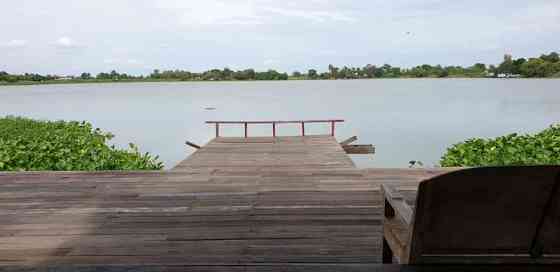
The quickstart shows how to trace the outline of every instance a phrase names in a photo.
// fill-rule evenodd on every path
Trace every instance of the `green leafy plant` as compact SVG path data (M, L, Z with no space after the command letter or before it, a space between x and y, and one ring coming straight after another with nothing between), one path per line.
M487 139L473 138L461 143L456 144L447 149L440 162L441 166L446 167L464 166L468 167L479 166L531 165L560 164L560 124L550 127L536 134L532 135L528 134L524 135L512 134L491 139Z
M89 122L41 121L25 118L8 116L0 119L0 171L42 171L46 170L63 171L87 171L110 170L155 170L162 169L163 165L157 156L153 157L150 153L141 154L135 144L130 144L129 149L118 149L114 146L110 146L106 143L115 135L93 128Z

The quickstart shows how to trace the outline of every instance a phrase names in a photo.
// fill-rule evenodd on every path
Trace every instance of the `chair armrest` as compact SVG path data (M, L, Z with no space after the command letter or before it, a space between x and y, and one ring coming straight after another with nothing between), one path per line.
M389 204L389 206L385 208L386 211L385 216L390 218L395 216L403 221L407 225L412 225L413 210L406 202L404 197L400 193L389 186L385 184L381 184L381 188L385 201L386 205Z

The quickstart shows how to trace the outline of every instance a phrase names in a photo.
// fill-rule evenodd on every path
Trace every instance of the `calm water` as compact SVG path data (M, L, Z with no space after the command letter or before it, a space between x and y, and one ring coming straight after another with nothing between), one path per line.
M115 143L124 147L129 142L137 143L145 151L159 155L169 169L193 151L184 145L185 139L202 145L213 137L214 129L204 124L204 120L250 120L323 119L340 118L348 120L337 127L337 137L340 141L355 134L361 143L374 143L378 152L373 156L354 156L359 167L407 167L410 160L421 160L426 166L436 165L447 146L470 137L491 137L513 132L536 132L560 120L560 80L544 80L428 79L410 80L301 81L273 82L238 82L150 83L67 85L0 87L0 115L18 115L43 119L86 120L103 129L116 134ZM271 129L268 125L249 128L249 135L271 135ZM293 135L299 132L296 126L286 125L279 127L279 135ZM223 133L227 136L242 136L242 127L225 127ZM308 132L325 133L329 131L327 125L307 125ZM216 107L213 111L205 110L206 107Z

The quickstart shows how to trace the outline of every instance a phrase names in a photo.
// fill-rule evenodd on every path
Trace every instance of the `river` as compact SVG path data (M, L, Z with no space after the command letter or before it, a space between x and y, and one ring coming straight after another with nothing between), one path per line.
M560 79L508 79L382 79L376 80L224 82L119 83L17 86L0 86L0 115L16 115L40 119L87 120L97 127L115 134L114 144L124 147L130 142L138 144L143 152L157 153L168 169L194 151L184 144L185 139L202 145L214 136L214 128L206 125L205 120L261 120L344 119L347 121L337 126L336 135L340 141L356 134L358 142L376 145L376 154L372 156L362 155L351 156L359 167L407 167L410 160L420 160L427 166L435 166L448 146L471 137L493 137L513 132L534 133L560 121ZM249 136L267 136L271 134L271 126L249 126ZM225 136L243 136L242 126L226 126L221 133ZM329 125L309 124L305 127L308 133L329 133ZM297 135L299 131L296 125L278 126L278 135Z

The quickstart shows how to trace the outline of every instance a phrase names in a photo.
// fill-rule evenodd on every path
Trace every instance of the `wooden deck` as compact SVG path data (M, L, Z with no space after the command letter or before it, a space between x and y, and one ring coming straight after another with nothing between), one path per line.
M13 265L35 266L96 265L187 267L201 271L289 270L294 267L325 271L366 271L375 267L381 262L382 212L381 183L399 184L401 190L414 192L419 181L450 170L440 169L357 169L332 136L307 136L301 137L259 138L220 138L212 141L177 166L173 171L155 172L37 173L0 173L0 266Z
M221 137L215 138L202 148L198 150L188 158L176 166L173 170L198 169L217 170L258 171L274 170L279 171L317 170L326 169L330 170L343 169L355 169L355 165L333 136L297 136L295 137L251 137L247 138L239 137Z

